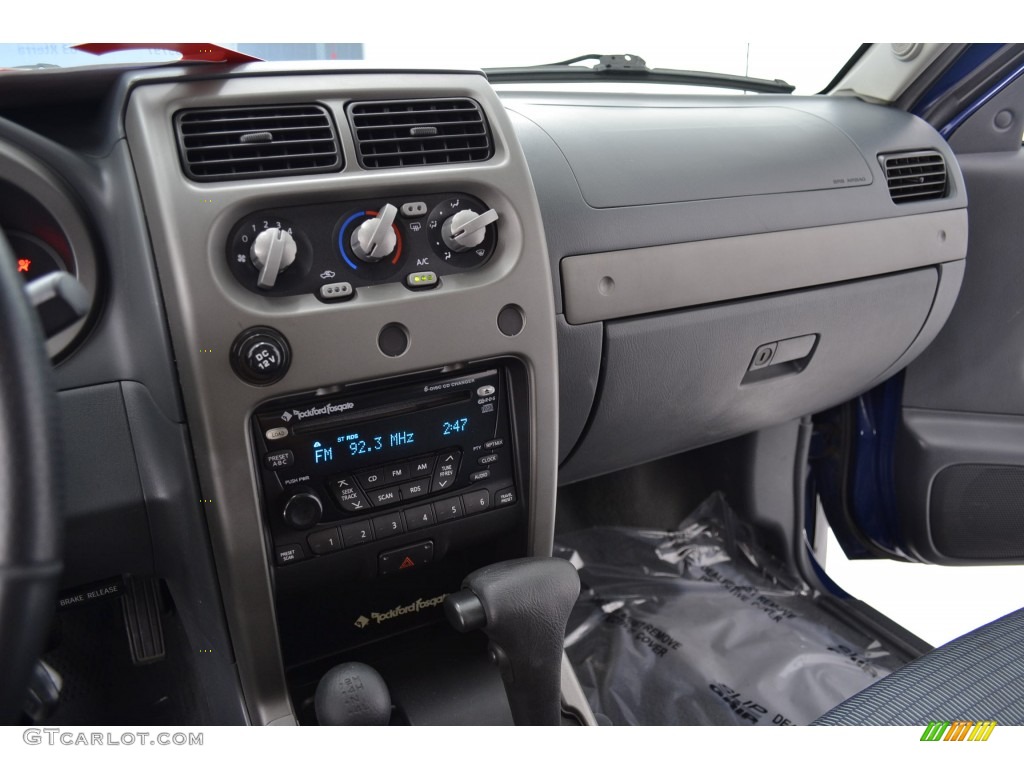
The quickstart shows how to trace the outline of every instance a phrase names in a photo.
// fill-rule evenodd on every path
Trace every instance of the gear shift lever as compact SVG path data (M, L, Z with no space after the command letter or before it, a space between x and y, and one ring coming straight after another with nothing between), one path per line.
M450 623L461 633L481 629L489 638L492 652L501 672L515 725L560 725L560 679L565 628L571 610L579 594L579 578L575 568L567 561L555 558L525 558L491 565L471 573L463 582L463 589L445 599L444 608Z

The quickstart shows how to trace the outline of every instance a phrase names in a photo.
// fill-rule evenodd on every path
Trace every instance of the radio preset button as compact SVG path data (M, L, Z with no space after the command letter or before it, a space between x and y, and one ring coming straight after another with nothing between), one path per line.
M461 496L465 509L465 514L469 515L480 512L486 511L490 505L490 497L487 488L465 494Z
M428 477L432 474L435 460L435 456L429 456L415 459L410 462L411 477L415 478L424 477Z
M400 490L402 499L407 501L425 495L429 493L429 480L425 479L421 479L410 482L400 486Z
M397 535L404 532L402 517L400 513L397 512L371 519L375 535L378 540L384 538Z
M343 525L340 528L342 537L345 547L351 547L370 542L374 540L373 531L371 524L369 520L364 520Z
M421 506L411 508L404 511L404 516L407 528L410 532L435 524L435 517L431 505L426 504Z
M291 450L284 449L270 453L264 455L263 461L266 468L273 471L290 467L294 464L294 455Z
M496 462L499 458L497 454L491 453L478 458L478 464L483 465L487 465Z
M454 485L457 475L461 455L461 451L454 451L440 455L433 477L431 492L434 493L441 491Z
M395 487L380 489L369 492L370 502L376 507L388 506L400 502L402 498L399 488Z
M440 523L459 518L463 516L463 506L462 501L458 496L445 500L434 502L433 507L437 521Z
M355 484L354 480L350 477L343 477L331 480L331 488L340 507L347 512L366 511L370 506L365 497Z
M342 541L337 528L332 528L311 534L307 537L307 541L311 550L318 555L323 555L341 549L342 545Z
M367 490L384 485L387 481L384 470L381 468L371 470L357 473L356 477L361 485Z
M517 497L514 487L509 487L497 492L495 496L495 502L496 506L505 506L515 503Z

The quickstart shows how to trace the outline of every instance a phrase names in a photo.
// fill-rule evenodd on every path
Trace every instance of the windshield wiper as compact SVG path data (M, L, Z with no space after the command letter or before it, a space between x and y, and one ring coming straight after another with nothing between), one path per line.
M675 84L725 88L762 93L790 94L796 87L780 79L769 80L721 73L669 69L649 68L641 57L632 54L616 55L587 54L566 61L543 65L505 68L493 68L483 70L489 81L493 83L532 82L634 82ZM587 60L597 60L594 66L573 66Z

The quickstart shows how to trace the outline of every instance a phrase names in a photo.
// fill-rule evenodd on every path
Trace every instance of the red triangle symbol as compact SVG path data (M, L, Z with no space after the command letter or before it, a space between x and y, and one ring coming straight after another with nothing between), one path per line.
M407 556L400 565L399 569L407 569L405 568L415 567L416 563L411 559L412 558Z

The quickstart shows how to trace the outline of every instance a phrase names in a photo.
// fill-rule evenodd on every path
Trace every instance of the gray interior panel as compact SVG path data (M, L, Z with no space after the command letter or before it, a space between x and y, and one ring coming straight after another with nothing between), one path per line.
M1024 478L1024 417L939 411L904 407L898 435L896 472L901 481L897 486L897 497L900 507L904 535L913 555L926 562L949 564L976 564L979 560L950 556L937 545L932 519L936 510L932 492L936 477L945 469L976 465L1002 467L1014 474L1005 485L1007 489L1017 489ZM975 522L975 527L982 526L988 515L981 497L975 496L970 504L956 509L956 514ZM1020 495L1014 492L1006 502L1018 510L1015 542L1019 548L1024 542L1024 522L1019 515ZM1022 558L988 557L983 559L986 564L1001 562L1020 562Z
M570 323L586 323L843 281L963 259L967 240L967 215L965 209L875 221L677 244L639 249L572 256L561 261L565 314Z
M556 317L558 340L559 384L561 392L559 418L559 463L563 462L570 453L581 435L589 417L599 383L603 338L603 326L599 323L570 326L561 315Z
M149 523L124 402L119 384L110 383L59 393L64 440L63 459L67 487L65 516L67 523L63 583L71 586L125 573L148 574L153 570Z
M546 120L552 106L598 106L615 109L632 116L634 133L642 131L652 116L671 108L689 115L697 107L750 107L748 97L612 94L548 94L506 89L501 92L530 166L541 209L556 288L556 311L562 311L557 264L566 256L631 249L890 218L966 207L966 197L953 153L934 129L922 120L899 110L867 104L852 98L757 97L758 105L797 110L842 132L855 144L868 166L877 170L877 154L929 148L945 156L949 172L949 194L945 198L895 206L889 196L883 174L874 171L871 185L845 185L837 189L713 198L658 204L597 208L586 201L577 176L588 171L575 168L547 127ZM630 172L612 181L613 185L662 187L670 177L687 177L687 153L660 154L644 144L634 147ZM731 147L740 154L757 145L754 138ZM711 192L718 176L704 176L699 181ZM759 172L769 176L763 156L758 161ZM638 175L633 168L645 168L649 172ZM779 165L789 162L788 155L781 156Z
M960 295L948 322L932 344L906 373L903 403L908 407L970 412L1024 415L1024 314L1021 310L1024 293L1024 264L1019 243L1024 242L1024 218L1019 214L1024 196L1024 152L967 154L960 159L971 197L971 225L968 245L969 255Z
M887 277L725 305L607 323L603 376L594 415L578 448L560 472L560 482L569 482L721 440L829 407L860 393L910 347L927 320L938 284L938 270L930 268ZM808 334L819 334L818 344L802 369L780 367L779 375L743 385L756 350L767 343Z
M874 173L849 137L827 121L795 109L747 102L747 106L726 108L691 108L669 104L645 111L639 120L636 111L615 106L553 105L535 104L518 108L551 136L572 166L585 201L596 209L795 192L871 184Z

